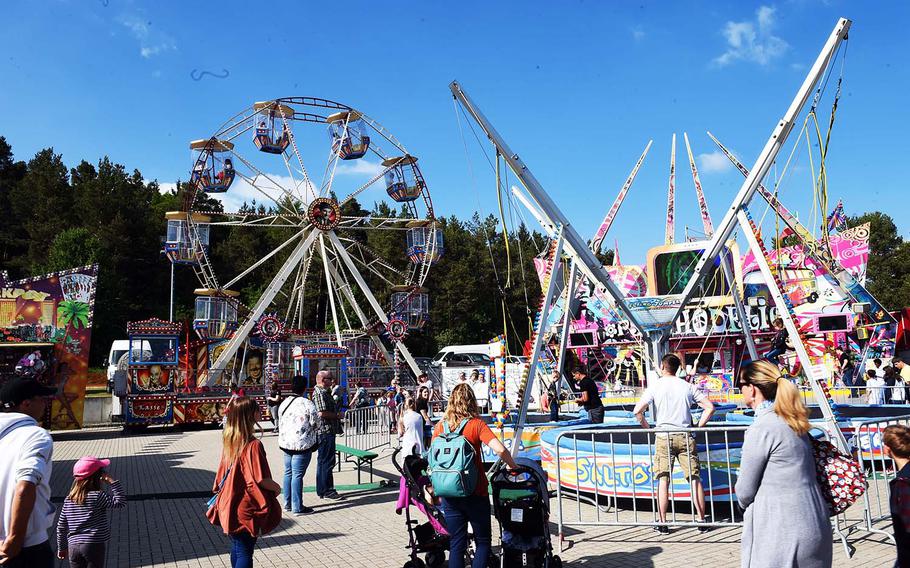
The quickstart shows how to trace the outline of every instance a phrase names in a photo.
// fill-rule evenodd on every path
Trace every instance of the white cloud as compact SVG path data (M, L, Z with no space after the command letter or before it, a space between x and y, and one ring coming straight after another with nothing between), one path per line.
M150 22L135 16L131 16L121 18L120 23L129 30L131 34L139 43L141 57L148 59L160 54L170 51L176 51L177 48L175 40L165 33L153 28Z
M732 168L732 164L726 156L721 151L717 150L710 153L703 153L696 156L696 160L699 166L700 173L719 173L724 172Z
M237 176L227 192L222 194L211 194L210 196L222 202L225 210L229 212L236 212L244 202L250 205L254 200L257 204L261 204L268 208L277 208L276 201L281 201L286 192L299 199L298 195L306 196L305 186L301 184L299 190L295 188L295 181L287 175L267 174L254 179L255 186L245 179Z
M787 42L772 33L775 26L775 7L761 6L756 12L755 21L732 22L727 21L722 31L727 43L727 50L712 61L715 66L722 67L741 60L756 63L761 66L765 66L784 54L789 47Z
M360 176L368 179L376 176L383 172L385 168L381 163L371 162L364 159L358 159L358 160L339 162L335 172L335 176Z
M641 25L636 25L631 28L631 32L632 36L635 41L640 41L644 39L646 35L645 31L643 29Z
M172 182L158 182L159 188L159 192L163 194L171 192L176 192L177 184Z

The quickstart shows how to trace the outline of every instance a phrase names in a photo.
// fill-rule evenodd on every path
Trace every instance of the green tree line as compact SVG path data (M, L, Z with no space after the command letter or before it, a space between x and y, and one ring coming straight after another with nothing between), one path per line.
M27 161L16 161L11 145L0 136L0 266L13 280L98 262L99 266L90 363L101 366L113 339L124 338L127 321L169 316L170 266L162 251L166 225L165 213L182 209L184 185L178 182L176 190L164 192L156 181L147 182L138 169L131 170L104 157L94 164L84 160L70 169L52 147L44 149ZM411 334L406 341L417 355L432 355L439 345L484 341L507 330L513 352L518 351L529 332L530 309L536 309L541 289L533 265L534 256L547 245L542 235L521 226L510 232L511 285L507 287L506 250L498 218L474 215L468 220L451 216L439 219L446 251L425 282L430 298L430 323L424 332ZM210 258L216 273L223 278L239 274L291 236L287 229L212 228ZM401 271L406 265L404 234L399 231L352 231L349 235ZM304 322L309 329L332 328L322 271L314 270L313 284L306 289ZM191 323L198 280L189 267L175 267L175 319ZM253 305L289 252L284 250L239 283L240 300L247 305ZM386 202L377 202L368 210L354 199L344 205L343 214L389 217L402 213ZM388 288L373 274L364 274L382 304L389 304ZM218 211L221 202L207 199L199 208ZM265 212L267 208L254 202L243 205L245 211ZM285 300L279 297L277 313L282 314Z
M124 337L126 322L151 317L167 318L170 289L169 261L162 254L166 212L182 209L184 185L178 182L176 190L163 192L156 181L147 182L138 169L130 170L103 157L95 165L84 160L70 169L52 148L43 149L26 162L16 160L9 142L0 136L0 268L16 279L97 262L100 266L95 306L91 364L101 365L112 340ZM532 260L546 245L544 237L522 225L509 233L511 270L507 269L505 240L497 217L474 214L469 220L451 216L439 219L446 252L425 283L430 299L430 324L424 332L411 334L406 342L419 355L432 355L440 345L480 342L507 331L513 354L528 336L531 311L536 310L541 291ZM867 283L870 290L889 310L910 305L910 243L901 237L891 217L878 211L848 219L850 227L869 222L871 229ZM212 229L210 256L217 275L234 276L260 259L289 237L289 229L274 228L254 230L235 227ZM403 233L398 231L367 231L348 234L398 269L407 265ZM316 271L305 297L305 325L313 329L332 328L322 271ZM175 272L175 319L190 323L193 318L194 292L199 283L190 268L178 266ZM240 282L241 301L253 305L289 252L282 252ZM343 214L388 217L404 214L385 202L375 202L369 210L354 199L344 205ZM366 275L372 289L379 291L379 301L388 306L388 290L375 275ZM264 212L266 207L255 202L243 205L246 211ZM208 199L201 208L217 211L221 202ZM613 254L607 253L600 260L610 262Z

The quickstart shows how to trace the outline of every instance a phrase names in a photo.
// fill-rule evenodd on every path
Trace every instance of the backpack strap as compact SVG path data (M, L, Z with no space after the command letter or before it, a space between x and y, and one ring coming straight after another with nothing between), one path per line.
M460 423L458 427L455 432L455 434L460 435L462 435L462 433L465 428L469 422L470 422L471 418L464 418Z

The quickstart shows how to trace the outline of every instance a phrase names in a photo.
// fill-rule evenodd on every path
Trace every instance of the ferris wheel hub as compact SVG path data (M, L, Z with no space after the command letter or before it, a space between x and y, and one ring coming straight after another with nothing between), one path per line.
M307 218L314 227L322 231L330 231L337 227L341 220L341 211L337 200L325 197L321 197L312 201L307 209Z

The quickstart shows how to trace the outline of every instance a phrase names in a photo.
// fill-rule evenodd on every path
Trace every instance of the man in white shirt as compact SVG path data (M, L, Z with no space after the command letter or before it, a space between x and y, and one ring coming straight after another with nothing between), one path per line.
M866 389L867 387L868 404L873 405L882 405L886 403L885 390L886 384L884 378L878 375L878 371L870 368L867 372Z
M704 410L697 427L704 427L714 413L714 404L693 385L675 375L681 366L681 361L676 355L668 354L661 359L661 377L646 389L633 411L644 429L651 428L644 415L649 405L654 405L654 429L659 430L680 430L692 427L691 404L696 403ZM678 462L690 484L700 522L705 522L704 492L700 478L700 469L695 439L685 432L667 433L655 435L654 474L658 479L658 504L659 524L655 529L662 534L669 534L666 524L666 514L669 504L669 486L674 458Z
M48 540L48 530L54 522L54 508L50 501L51 458L53 447L51 436L37 421L45 415L46 397L55 393L57 389L41 385L35 378L17 377L5 382L0 390L0 455L5 456L0 461L0 567L53 568L54 556Z

